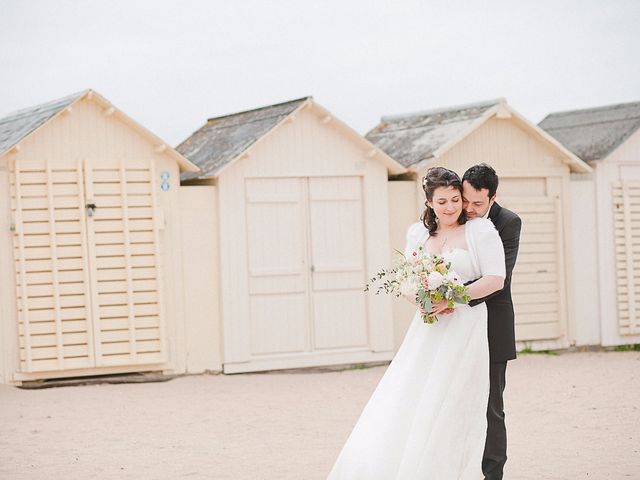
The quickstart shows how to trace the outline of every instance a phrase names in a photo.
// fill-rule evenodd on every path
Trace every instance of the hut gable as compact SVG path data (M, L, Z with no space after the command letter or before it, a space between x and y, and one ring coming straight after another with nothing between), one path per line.
M486 161L487 158L498 159L503 157L510 165L517 156L513 150L524 149L524 153L534 161L565 162L572 171L583 172L591 171L590 167L543 130L532 124L510 107L503 98L489 101L398 116L383 117L381 123L369 132L366 137L389 155L407 167L418 169L436 160L441 160L450 150L461 154L470 162ZM484 136L477 133L484 129L494 130L492 138L501 138L500 145L483 140ZM545 154L534 156L527 144L536 144L535 150ZM471 158L474 152L482 158L478 159ZM466 145L475 142L473 146Z
M231 162L305 103L311 97L304 97L299 99L246 111L208 119L207 123L195 132L177 147L177 151L184 155L201 168L201 174L183 174L183 180L198 178L214 177L226 165Z
M64 142L67 150L59 148L47 150L47 157L65 156L71 148L75 155L98 156L103 153L111 157L115 155L127 156L135 144L144 145L143 151L149 150L149 154L164 154L176 161L182 171L198 171L197 167L141 125L113 106L110 102L93 90L88 89L78 93L11 113L0 119L0 158L18 147L29 147L32 136L45 137L53 144L60 140ZM117 132L119 142L113 142L113 136ZM100 124L101 128L93 128Z
M640 102L634 102L587 109L551 113L540 122L539 126L550 134L575 154L585 161L594 161L606 158L640 128Z
M0 119L0 156L10 149L49 120L61 112L81 98L90 91L85 89L84 91L76 93L51 101L13 112Z
M182 174L182 180L189 180L197 178L214 178L219 176L225 168L250 151L255 152L259 150L267 137L285 148L300 148L300 153L307 151L312 142L311 138L316 138L315 154L319 156L326 155L328 146L318 137L319 131L312 124L318 123L321 127L331 129L351 144L350 149L357 148L369 158L377 159L393 174L405 173L405 169L397 162L384 153L321 106L310 97L303 98L226 116L209 119L206 124L178 146L177 150L199 166L202 171L197 174ZM284 134L279 139L277 132L281 133L295 121L299 125L305 123L310 129L299 126L293 136ZM317 122L309 122L312 115Z
M502 100L494 100L484 102L402 115L382 117L381 123L369 132L365 137L407 168L435 156L438 149L473 129L474 124L491 110L500 104Z

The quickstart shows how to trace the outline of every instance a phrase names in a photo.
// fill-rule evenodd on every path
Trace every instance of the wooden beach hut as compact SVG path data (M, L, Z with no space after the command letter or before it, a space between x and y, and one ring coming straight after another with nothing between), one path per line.
M0 119L0 380L6 383L55 378L158 370L185 371L182 316L182 276L179 253L182 249L178 211L181 172L196 172L198 168L91 89L16 112Z
M580 319L577 340L578 345L597 345L610 346L634 343L640 343L640 101L550 114L539 125L576 155L593 167L593 174L575 174L572 178L574 237L573 247L579 260L575 262L577 314Z
M366 135L370 141L416 175L409 188L390 186L391 191L406 196L408 202L396 201L391 213L392 217L406 217L405 211L412 211L412 218L398 225L394 237L396 249L403 245L406 223L417 221L424 208L424 195L420 181L429 167L438 165L452 169L462 175L468 167L483 162L491 164L501 176L497 202L518 213L523 221L519 257L512 284L516 313L516 336L521 348L527 346L536 349L561 348L573 343L576 320L574 316L571 267L574 258L570 243L571 221L569 178L571 172L590 172L591 168L542 129L531 123L511 108L503 98L492 101L382 118L381 122ZM397 304L397 322L405 322L396 338L401 338L410 316L406 306Z
M368 278L390 261L387 175L404 173L404 168L309 97L211 119L176 149L201 168L201 173L183 173L183 184L212 188L210 209L215 211L219 262L210 270L220 281L207 280L220 298L216 321L223 334L223 371L228 373L389 360L393 354L393 339L391 301L387 296L364 295L363 289Z

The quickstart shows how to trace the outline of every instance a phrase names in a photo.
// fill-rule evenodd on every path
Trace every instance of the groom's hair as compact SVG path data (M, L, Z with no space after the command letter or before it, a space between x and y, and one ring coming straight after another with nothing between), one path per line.
M462 182L468 181L474 189L479 190L486 188L488 191L488 197L491 198L496 194L499 181L498 177L494 169L490 165L483 163L468 168L462 177Z

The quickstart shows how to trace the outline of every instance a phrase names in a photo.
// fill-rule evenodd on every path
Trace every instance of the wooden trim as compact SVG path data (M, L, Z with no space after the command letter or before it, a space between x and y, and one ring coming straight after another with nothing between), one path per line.
M32 359L28 296L26 281L26 269L24 239L24 230L22 216L20 182L19 163L16 159L13 163L14 167L15 216L15 227L18 240L20 272L21 305L22 313L18 315L22 320L24 331L24 346L26 358L26 366L29 373L33 368Z
M98 368L103 365L102 352L101 330L99 308L99 297L97 264L96 251L94 217L88 217L85 206L83 205L84 210L83 215L86 220L87 240L87 249L89 254L86 260L86 264L89 271L91 299L89 303L92 305L92 319L95 356L95 364ZM84 159L84 166L85 200L87 202L93 201L94 194L93 189L93 174L91 161Z
M343 365L347 366L354 363L381 362L386 362L391 360L394 355L393 349L388 351L376 352L371 352L368 347L361 349L348 351L316 352L308 354L298 354L284 355L261 358L254 358L247 362L232 362L224 363L223 368L224 373L227 374L273 370L312 367L316 368L322 366Z
M160 233L159 232L160 228L159 221L164 219L163 215L158 215L157 189L156 178L155 162L149 161L149 170L152 201L152 220L153 224L155 255L158 303L160 354L163 362L167 362L167 347L166 324L164 304L164 289L163 262Z
M84 263L83 267L84 279L84 293L86 301L85 310L86 308L87 339L89 363L95 366L96 362L95 348L94 346L97 339L95 333L94 320L96 314L92 300L91 275L89 264L88 235L86 216L86 204L84 174L83 161L79 158L77 162L78 190L78 204L80 228L82 257Z
M127 373L134 373L148 371L154 371L165 370L166 365L159 363L157 364L144 364L132 366L120 366L114 367L92 368L72 369L61 371L52 371L28 373L17 372L13 374L13 381L16 382L72 377L77 377L114 374Z
M567 305L567 298L565 285L568 280L567 273L570 267L565 261L564 247L566 237L571 233L564 228L564 221L565 213L563 207L563 203L560 198L561 192L558 192L554 199L554 204L556 219L556 227L557 231L556 242L556 247L558 256L557 261L557 266L560 270L557 274L559 283L558 287L558 305L561 318L559 322L562 341L567 341L568 314Z
M119 167L122 207L122 214L125 261L126 280L127 288L127 305L129 325L129 340L131 361L135 364L137 350L136 343L135 314L133 300L133 276L131 260L130 232L129 221L126 168L124 159L120 159L120 169Z
M635 278L633 264L633 254L632 249L633 245L632 228L629 195L630 182L621 182L623 207L624 229L625 251L625 257L627 281L627 294L629 314L629 334L637 333L636 330L637 319L636 314L637 307L635 295L635 287L634 283Z
M313 282L314 261L313 256L313 244L311 218L311 201L309 178L299 178L300 192L299 197L301 217L301 225L304 231L305 249L304 247L305 261L305 268L303 272L305 295L306 296L307 316L305 323L305 331L306 335L305 344L305 351L310 352L315 351L315 316L314 312L315 308Z
M49 157L45 161L45 173L47 185L47 192L49 220L50 245L51 251L50 259L52 264L52 284L54 300L54 310L56 329L56 344L58 365L60 369L64 369L63 335L61 314L58 266L57 239L55 224L55 217L52 172Z

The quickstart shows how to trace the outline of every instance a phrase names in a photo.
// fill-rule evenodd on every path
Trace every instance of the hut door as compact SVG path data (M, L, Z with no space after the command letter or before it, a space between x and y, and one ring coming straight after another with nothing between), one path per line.
M640 181L625 181L623 182L615 182L612 187L613 191L615 232L615 249L617 286L618 330L620 335L635 335L640 334L640 260Z
M246 180L250 319L250 350L252 355L262 355L313 351L344 347L367 345L366 309L362 292L365 279L364 266L361 179L357 177L312 177L308 178L270 178Z
M80 369L111 365L132 365L162 361L160 307L157 277L157 232L155 217L152 163L147 162L144 167L128 168L122 162L111 168L94 168L88 161L52 166L48 161L36 162L20 161L12 165L12 206L14 217L14 254L17 278L21 365L22 372Z
M364 262L363 211L361 187L361 179L357 177L322 177L309 179L310 244L312 280L313 325L315 347L319 349L363 346L367 345L366 311L363 281L366 277Z
M85 175L86 194L85 203L93 314L96 366L112 366L157 363L163 361L160 282L159 278L158 231L155 195L153 161L139 162L130 166L123 160L109 165L85 163Z
M518 341L557 339L563 335L563 320L566 316L565 307L564 246L561 202L558 195L547 195L528 197L500 197L499 202L519 215L522 219L522 227L519 252L512 279L512 290L516 319L516 336Z
M49 161L18 161L11 164L11 193L13 220L13 239L16 276L19 341L21 371L28 372L86 368L95 365L89 285L89 276L84 198L84 180L81 162L60 167L51 165Z

